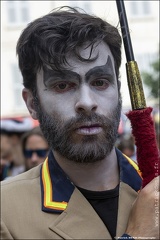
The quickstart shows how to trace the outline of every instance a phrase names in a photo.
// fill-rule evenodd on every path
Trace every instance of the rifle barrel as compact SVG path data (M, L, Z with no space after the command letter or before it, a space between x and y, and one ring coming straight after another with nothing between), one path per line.
M134 56L131 40L129 30L127 18L124 4L123 0L116 0L117 7L120 21L121 28L122 34L124 45L125 51L127 62L134 61L135 59L134 60Z

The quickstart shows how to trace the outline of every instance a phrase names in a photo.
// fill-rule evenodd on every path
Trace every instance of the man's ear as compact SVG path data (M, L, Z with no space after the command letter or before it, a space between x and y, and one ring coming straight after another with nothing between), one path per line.
M38 119L37 117L37 113L35 109L33 98L33 95L29 89L25 88L22 90L22 96L25 102L29 112L33 119L37 120Z

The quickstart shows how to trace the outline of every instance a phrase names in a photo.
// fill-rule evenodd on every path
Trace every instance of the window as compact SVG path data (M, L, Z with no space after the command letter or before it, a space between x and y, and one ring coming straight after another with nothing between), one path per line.
M144 16L142 17L146 16L151 15L151 10L150 1L130 1L130 11L131 15L135 17L140 16L138 17Z
M151 65L157 58L158 57L156 53L151 53L147 52L149 53L137 54L136 56L136 60L138 63L138 64L140 71L147 71L145 70L150 71L152 70Z
M20 25L29 21L29 2L27 1L7 1L7 12L8 24L11 25Z

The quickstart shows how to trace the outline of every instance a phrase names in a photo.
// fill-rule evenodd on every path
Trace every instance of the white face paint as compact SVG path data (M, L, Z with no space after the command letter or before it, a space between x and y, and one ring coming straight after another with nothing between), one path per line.
M52 149L59 151L60 154L73 161L82 162L92 162L100 160L110 153L114 145L116 139L121 107L121 103L119 100L119 95L116 76L114 68L114 62L113 57L109 48L106 44L101 43L92 52L92 58L98 55L98 57L93 62L82 62L72 55L67 58L70 67L66 70L62 72L56 72L48 68L40 71L37 76L37 89L39 101L37 111L42 130ZM81 57L88 58L90 52L90 48L84 49L80 49Z
M51 116L55 111L64 121L76 116L77 114L83 112L87 114L93 112L107 116L117 104L118 100L118 91L116 75L115 73L113 57L109 48L105 43L101 43L93 50L92 57L99 55L95 61L88 63L82 62L72 56L68 57L67 62L72 66L70 71L66 71L63 75L59 74L57 75L54 71L50 70L43 72L42 70L38 73L37 78L37 83L38 93L41 105L44 110ZM90 52L90 48L80 50L81 55L87 58ZM87 130L89 134L91 132ZM93 131L98 132L94 129Z

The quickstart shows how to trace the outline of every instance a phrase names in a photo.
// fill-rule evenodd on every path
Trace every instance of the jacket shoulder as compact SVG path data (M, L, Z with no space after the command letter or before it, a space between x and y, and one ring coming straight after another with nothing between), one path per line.
M39 179L40 175L41 164L36 167L32 168L32 169L18 175L13 177L9 177L8 179L2 181L1 184L1 190L4 191L6 189L11 189L9 188L13 189L15 185L17 187L21 185L24 186L24 184L30 183L36 181L36 179Z

